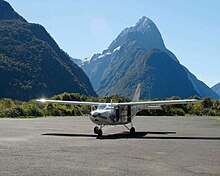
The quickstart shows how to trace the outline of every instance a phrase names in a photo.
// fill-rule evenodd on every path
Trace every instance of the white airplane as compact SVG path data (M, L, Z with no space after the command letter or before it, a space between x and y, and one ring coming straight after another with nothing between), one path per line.
M145 109L161 109L161 105L180 104L185 104L201 102L201 100L194 99L176 100L155 101L139 102L141 86L140 82L137 86L132 102L112 103L108 103L88 102L72 101L52 100L40 99L36 100L36 101L44 103L58 103L63 104L84 105L88 105L92 107L97 107L97 109L91 111L89 116L92 122L100 126L94 126L94 133L98 135L99 137L102 136L103 132L102 133L102 128L107 125L123 125L129 130L131 134L135 134L135 129L133 125L132 121L138 112ZM126 125L130 123L131 124L131 128L130 128Z

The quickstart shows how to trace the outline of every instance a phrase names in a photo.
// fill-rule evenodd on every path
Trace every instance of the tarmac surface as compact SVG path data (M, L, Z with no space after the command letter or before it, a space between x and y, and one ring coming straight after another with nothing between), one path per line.
M173 175L177 176L196 175L220 175L220 121L215 120L210 117L137 117L133 120L137 133L132 137L123 126L107 126L103 128L103 137L99 139L93 133L94 124L90 121L88 117L53 117L49 118L25 119L0 119L0 176L35 175L127 175L161 175L168 176Z

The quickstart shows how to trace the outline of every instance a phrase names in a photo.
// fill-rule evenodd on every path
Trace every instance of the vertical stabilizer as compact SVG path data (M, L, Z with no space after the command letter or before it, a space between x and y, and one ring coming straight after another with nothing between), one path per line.
M137 88L136 87L135 93L133 97L132 102L136 102L139 101L141 88L141 83L138 83Z

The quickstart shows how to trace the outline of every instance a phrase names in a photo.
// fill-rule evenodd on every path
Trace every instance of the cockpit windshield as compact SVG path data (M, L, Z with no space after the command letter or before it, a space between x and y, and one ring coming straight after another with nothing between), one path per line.
M97 109L102 110L106 109L107 110L115 109L114 108L114 106L112 105L100 104Z
M105 109L107 105L105 104L100 104L97 109L101 110Z
M105 108L108 110L114 109L114 106L113 105L109 105Z

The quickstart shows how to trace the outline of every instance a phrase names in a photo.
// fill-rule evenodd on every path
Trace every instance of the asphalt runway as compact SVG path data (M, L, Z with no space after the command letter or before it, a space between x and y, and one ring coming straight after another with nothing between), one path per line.
M168 176L173 175L177 176L196 175L220 175L220 121L214 120L210 117L135 117L134 123L137 133L132 137L123 126L112 126L104 127L103 132L103 137L99 139L93 133L94 124L90 121L88 117L58 117L54 118L18 119L0 119L0 176L33 175L113 175L159 175Z

